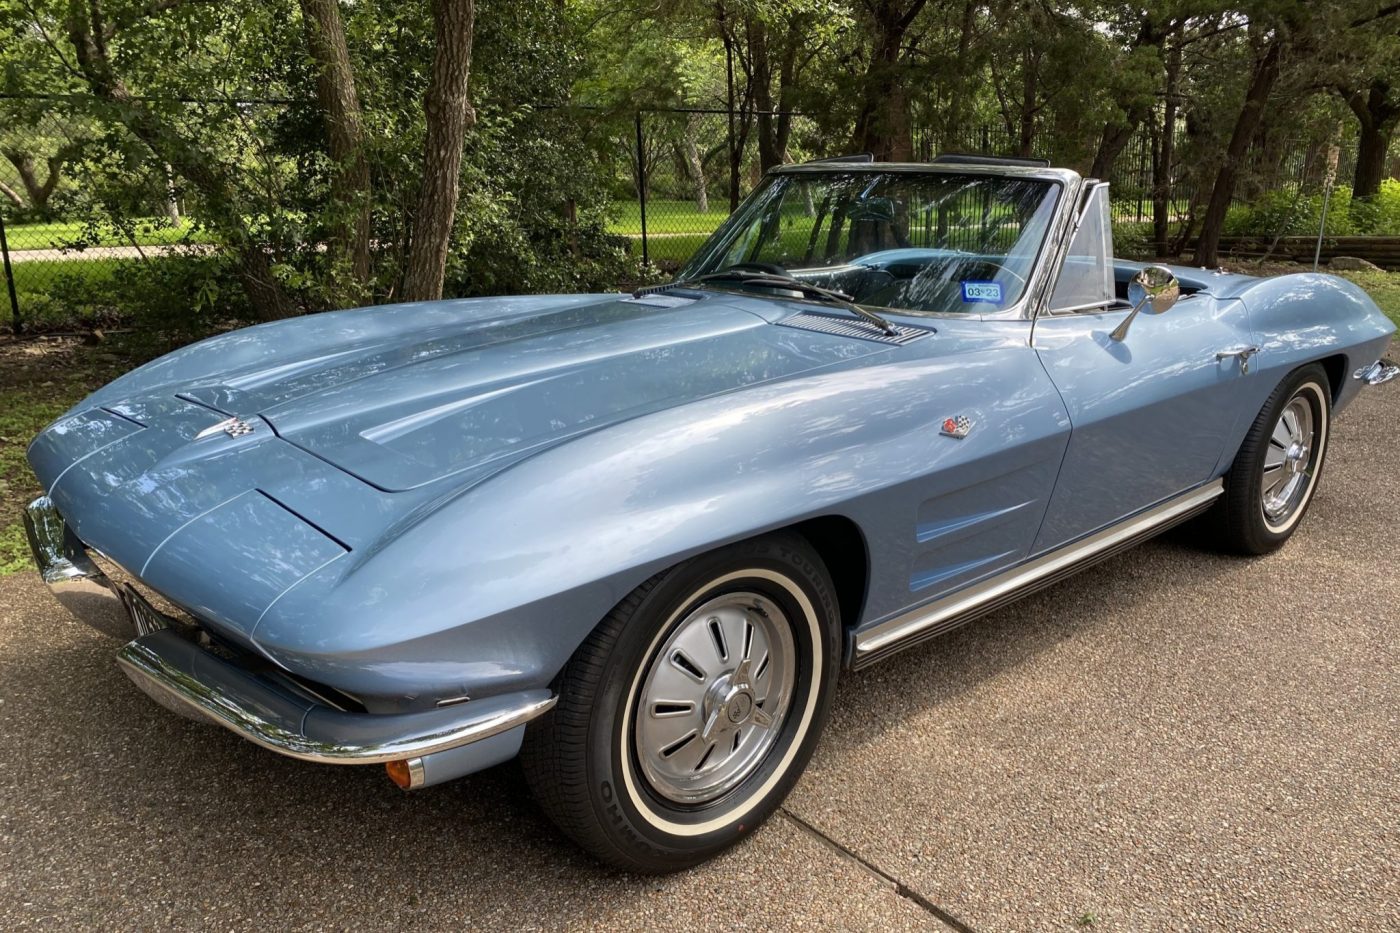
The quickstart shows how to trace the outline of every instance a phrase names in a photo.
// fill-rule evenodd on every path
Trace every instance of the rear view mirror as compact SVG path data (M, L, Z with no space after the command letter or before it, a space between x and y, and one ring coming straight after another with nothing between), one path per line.
M1111 334L1112 340L1119 341L1125 340L1132 323L1140 311L1146 307L1154 314L1164 313L1174 305L1180 296L1179 282L1170 270L1160 265L1148 265L1135 274L1129 284L1128 297L1133 306L1132 310Z

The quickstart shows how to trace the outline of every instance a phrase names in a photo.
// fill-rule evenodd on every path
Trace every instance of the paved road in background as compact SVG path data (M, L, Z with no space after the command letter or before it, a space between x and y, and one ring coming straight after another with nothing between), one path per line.
M325 768L282 759L215 729L181 721L138 694L111 662L113 645L68 619L30 574L0 578L0 927L396 928L907 929L949 930L1396 929L1400 924L1400 651L1395 634L1400 614L1400 387L1372 390L1337 423L1325 477L1308 520L1284 552L1250 561L1195 551L1178 534L1135 550L936 642L841 682L834 719L812 766L779 816L740 849L687 874L661 879L610 875L582 857L536 812L514 765L409 795L394 789L377 768Z
M82 249L64 250L57 248L12 250L9 255L12 264L31 262L57 262L102 259L138 259L162 256L169 254L188 254L192 252L209 252L215 250L213 246L197 244L154 244L142 246L95 246Z

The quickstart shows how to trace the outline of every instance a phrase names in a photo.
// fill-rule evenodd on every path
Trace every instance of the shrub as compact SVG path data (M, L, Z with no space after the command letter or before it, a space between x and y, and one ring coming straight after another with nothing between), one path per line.
M1321 223L1324 198L1322 192L1304 193L1295 188L1286 188L1267 193L1248 205L1236 205L1227 213L1224 235L1260 237L1315 235ZM1349 186L1340 186L1333 190L1327 212L1326 236L1366 235L1400 236L1400 181L1386 180L1377 195L1369 199L1353 200Z
M192 340L246 316L246 299L229 260L221 255L180 254L140 260L124 259L98 259L26 264L27 280L16 275L24 327L37 331L68 330L95 327L131 327L159 348Z
M1133 222L1116 222L1113 226L1113 241L1114 255L1120 258L1143 260L1153 258L1155 250L1151 223Z

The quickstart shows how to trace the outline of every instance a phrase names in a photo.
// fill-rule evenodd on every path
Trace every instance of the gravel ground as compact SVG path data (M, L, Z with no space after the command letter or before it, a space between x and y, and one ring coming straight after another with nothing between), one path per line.
M1147 545L945 638L842 681L828 737L782 815L740 849L685 875L654 880L604 873L573 850L534 809L514 765L406 796L373 768L321 768L275 757L222 731L177 720L134 691L110 661L112 644L69 620L30 573L0 579L0 927L261 927L812 929L1395 929L1400 926L1400 734L1400 654L1393 633L1400 609L1394 517L1400 508L1400 390L1372 390L1337 422L1326 475L1308 520L1284 552L1249 561L1194 551L1183 532Z

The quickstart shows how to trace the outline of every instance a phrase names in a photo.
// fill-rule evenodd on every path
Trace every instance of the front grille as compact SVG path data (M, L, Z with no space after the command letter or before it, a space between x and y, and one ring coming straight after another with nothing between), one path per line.
M159 612L129 584L117 584L117 591L132 621L138 636L142 636L170 627L173 618Z
M93 548L88 548L87 555L107 577L110 584L125 605L139 634L143 634L166 627L172 622L180 629L195 629L199 625L186 611L157 592L110 558ZM148 629L142 625L155 626Z
M858 318L850 318L812 312L802 312L777 322L781 326L901 346L930 335L932 330L891 323L895 334L887 334L871 322Z

